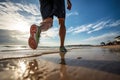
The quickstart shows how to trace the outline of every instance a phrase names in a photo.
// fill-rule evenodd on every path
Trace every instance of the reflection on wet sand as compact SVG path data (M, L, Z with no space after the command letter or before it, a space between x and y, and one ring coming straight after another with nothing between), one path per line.
M61 51L60 55L61 59L60 65L61 63L60 68L60 80L69 80L68 76L67 75L67 70L66 66L65 55L67 53L62 53Z
M23 78L23 80L29 79L30 80L39 80L39 72L38 63L36 59L33 59L33 60L29 62L25 71L22 76Z
M22 80L28 80L26 79L33 80L37 80L42 79L45 80L42 78L44 76L47 76L42 74L45 72L43 72L44 70L39 69L37 60L35 59L33 59L33 60L29 62L26 66L26 71L25 69L22 76ZM60 57L61 57L60 61L60 65L59 72L60 80L69 80L68 76L67 75L67 71L65 59L65 54L67 53L60 53ZM43 76L41 77L39 76ZM22 64L22 63L21 62L21 64ZM49 75L49 72L48 73Z

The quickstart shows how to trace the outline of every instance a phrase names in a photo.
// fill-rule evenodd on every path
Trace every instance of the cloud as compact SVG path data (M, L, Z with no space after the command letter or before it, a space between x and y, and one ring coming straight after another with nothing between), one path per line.
M71 12L66 14L67 17L72 16L76 16L80 14L77 12Z
M86 24L80 26L74 27L70 27L67 31L67 33L71 33L76 34L84 32L89 34L94 32L99 31L106 28L115 26L119 26L120 24L120 20L113 21L109 19L109 20L98 21L94 23Z
M72 33L77 34L82 32L86 32L90 30L90 29L93 25L94 24L90 24L86 25L83 25L75 27L70 27L67 31L67 33Z
M43 32L42 33L41 37L46 38L54 38L58 36L58 29L60 28L57 27L55 28L51 28L47 31Z
M21 3L5 2L1 2L0 5L0 29L16 30L21 30L21 31L25 29L27 31L28 31L31 24L35 23L39 23L41 21L41 17L40 14L39 9L35 4L27 3L21 4Z
M90 33L101 30L102 29L108 27L107 23L108 25L110 22L110 20L106 20L108 21L102 21L95 23L93 23L93 26L91 26L90 30L86 33Z
M113 22L108 25L109 26L113 27L120 26L120 20L116 20L118 21Z
M26 44L26 39L25 35L27 34L23 33L22 33L18 31L14 30L8 30L0 29L0 44ZM24 36L23 37L23 35L24 35Z
M92 36L84 40L82 41L84 42L89 43L93 42L92 43L96 44L100 44L100 42L107 42L109 40L113 41L115 37L119 35L117 32L110 32L112 33L107 33L102 35L96 36Z

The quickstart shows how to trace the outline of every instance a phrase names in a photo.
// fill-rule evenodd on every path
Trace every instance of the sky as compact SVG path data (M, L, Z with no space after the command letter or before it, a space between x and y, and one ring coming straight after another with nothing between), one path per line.
M98 45L102 42L104 42L113 41L115 37L120 35L120 0L71 0L72 4L72 8L70 11L66 9L66 34L65 45L86 44ZM42 20L41 14L40 11L40 7L39 0L0 0L0 44L3 45L14 45L12 44L19 45L28 45L28 39L30 34L29 33L30 25L35 24L39 25L39 24ZM39 46L59 46L60 43L59 38L59 28L58 21L56 17L54 17L54 21L53 26L52 28L45 32L42 32L40 40Z

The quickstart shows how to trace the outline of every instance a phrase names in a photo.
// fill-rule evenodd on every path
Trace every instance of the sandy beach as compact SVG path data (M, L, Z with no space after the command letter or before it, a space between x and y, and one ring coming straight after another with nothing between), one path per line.
M29 50L11 51L5 51L1 52L0 63L0 80L120 80L120 53L119 48L117 51L116 49L114 50L98 47L80 47L76 48L68 48L68 52L66 53L60 53L57 49L47 50L39 50L33 51ZM4 54L6 55L3 55Z
M107 46L102 46L100 47L107 48L116 49L120 49L120 45L105 45Z

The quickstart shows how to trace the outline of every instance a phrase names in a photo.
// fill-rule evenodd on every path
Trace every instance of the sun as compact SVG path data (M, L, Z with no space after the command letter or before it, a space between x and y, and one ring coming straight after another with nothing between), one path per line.
M15 26L12 26L13 30L17 30L21 32L28 32L30 27L28 24L20 22L17 23L13 25Z

